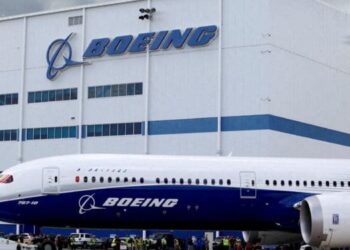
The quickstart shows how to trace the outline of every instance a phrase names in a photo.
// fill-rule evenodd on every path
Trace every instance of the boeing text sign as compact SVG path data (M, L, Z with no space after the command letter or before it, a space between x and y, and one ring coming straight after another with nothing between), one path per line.
M111 56L119 56L124 55L127 53L140 53L148 51L167 50L172 46L176 49L180 49L187 45L193 48L204 46L208 44L215 39L217 32L217 26L213 25L194 28L188 28L183 31L179 30L180 29L143 33L139 34L135 37L132 35L118 36L113 39L107 38L103 38L93 39L83 54L83 59L87 59L106 55ZM46 57L48 65L47 74L47 79L52 80L56 77L58 73L69 67L84 64L84 61L72 61L72 48L68 41L72 37L71 33L66 39L58 39L52 42L48 48Z

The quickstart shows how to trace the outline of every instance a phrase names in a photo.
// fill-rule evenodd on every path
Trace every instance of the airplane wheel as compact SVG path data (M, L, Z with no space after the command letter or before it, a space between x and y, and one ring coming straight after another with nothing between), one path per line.
M50 241L45 241L47 242L43 242L42 245L41 249L44 250L56 250L56 248L55 244Z

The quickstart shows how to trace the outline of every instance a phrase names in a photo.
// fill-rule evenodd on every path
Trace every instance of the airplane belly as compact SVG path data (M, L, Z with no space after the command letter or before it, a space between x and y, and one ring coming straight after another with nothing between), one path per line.
M175 186L166 185L162 186L117 187L93 190L89 190L28 198L0 203L0 218L9 218L9 212L4 217L2 211L12 211L12 222L19 221L37 225L106 228L129 228L206 229L257 230L270 230L274 229L285 230L298 230L298 212L292 208L293 199L297 201L301 198L299 193L275 191L258 190L255 198L242 198L239 188L196 186Z

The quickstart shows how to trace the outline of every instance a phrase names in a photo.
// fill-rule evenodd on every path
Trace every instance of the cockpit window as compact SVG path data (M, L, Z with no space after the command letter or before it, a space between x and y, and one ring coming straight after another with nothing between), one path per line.
M7 183L5 184L13 182L13 176L11 175L0 175L0 183Z

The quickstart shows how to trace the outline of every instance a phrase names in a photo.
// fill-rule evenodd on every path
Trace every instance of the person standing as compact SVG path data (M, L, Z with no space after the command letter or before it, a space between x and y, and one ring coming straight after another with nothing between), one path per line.
M188 250L193 250L193 242L192 238L189 238L188 241Z
M161 240L161 248L162 250L166 250L167 248L167 241L164 235Z
M91 245L91 249L94 250L96 249L96 245L97 241L96 240L96 236L93 236L91 239L90 243Z
M181 248L179 240L176 238L174 240L174 249L177 250L181 250Z
M117 250L117 236L115 236L112 241L111 244L111 246L113 250Z

